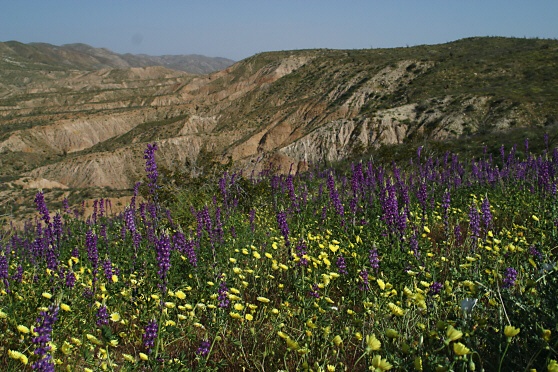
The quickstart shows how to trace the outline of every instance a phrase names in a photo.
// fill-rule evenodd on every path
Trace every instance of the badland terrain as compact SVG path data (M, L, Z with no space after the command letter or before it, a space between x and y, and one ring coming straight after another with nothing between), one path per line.
M261 53L235 63L231 60L198 56L149 56L123 55L81 44L58 46L43 44L0 43L0 215L11 216L32 211L33 206L23 206L38 189L44 189L51 200L60 200L65 197L126 196L144 173L143 151L147 143L158 142L158 164L171 172L202 176L214 165L241 170L247 174L260 171L272 164L281 172L304 171L310 164L363 158L383 149L397 152L424 143L445 143L445 149L481 141L498 147L509 133L551 133L551 141L556 141L558 110L558 41L551 40L485 37L464 39L444 44L385 49L341 50L317 49Z

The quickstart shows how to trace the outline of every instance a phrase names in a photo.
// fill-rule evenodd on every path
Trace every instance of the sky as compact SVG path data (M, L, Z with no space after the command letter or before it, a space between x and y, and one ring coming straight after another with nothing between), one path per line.
M58 45L77 42L110 49L115 52L154 55L175 54L199 54L211 57L224 57L237 61L265 51L323 48L340 49L385 48L444 43L467 37L488 36L558 38L558 0L285 0L94 0L0 0L0 41L43 42Z

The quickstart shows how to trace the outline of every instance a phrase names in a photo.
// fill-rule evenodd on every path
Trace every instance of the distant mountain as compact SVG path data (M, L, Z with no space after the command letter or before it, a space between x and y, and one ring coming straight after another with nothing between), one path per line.
M206 74L221 70L233 64L234 61L224 58L215 58L198 55L173 55L157 56L126 54L118 54L104 48L95 48L85 44L69 44L58 46L45 43L34 43L24 44L16 41L0 42L0 55L2 59L0 67L4 64L18 65L22 67L37 69L65 69L96 70L108 68L119 68L142 67L160 66L193 74Z
M0 43L0 182L0 200L8 200L20 191L43 185L56 185L74 190L93 187L127 190L144 174L142 153L147 143L156 141L159 145L157 156L161 167L195 173L216 162L245 170L247 175L273 162L284 171L303 169L309 163L357 158L390 145L423 143L430 140L449 141L455 139L467 140L476 135L491 135L491 143L500 147L501 133L516 128L540 128L552 134L551 141L558 141L558 41L508 38L470 38L444 44L387 49L345 50L319 49L260 53L213 74L198 76L162 67L126 67L144 57L120 55L80 45L53 48L42 44ZM92 66L120 66L92 71Z

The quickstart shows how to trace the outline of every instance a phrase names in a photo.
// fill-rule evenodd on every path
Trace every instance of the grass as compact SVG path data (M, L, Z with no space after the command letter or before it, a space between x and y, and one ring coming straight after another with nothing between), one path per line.
M36 195L37 217L21 230L5 227L0 242L0 363L6 371L26 370L43 358L60 370L168 371L313 370L420 370L522 370L556 368L558 289L556 270L558 208L556 197L558 150L532 140L531 150L506 148L502 158L480 152L470 156L437 156L428 146L400 162L360 162L332 168L316 167L305 174L280 176L270 171L257 175L225 173L188 187L188 178L171 182L157 172L153 149L146 151L148 177L135 193L143 193L120 215L110 215L105 201L99 198L94 215L84 221L63 206L59 212L50 213L41 193Z

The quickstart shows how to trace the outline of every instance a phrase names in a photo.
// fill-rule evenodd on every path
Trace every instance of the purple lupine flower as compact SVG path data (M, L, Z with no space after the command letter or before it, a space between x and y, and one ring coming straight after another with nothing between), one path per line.
M149 354L150 354L155 343L155 341L158 335L158 326L157 321L153 319L148 324L145 328L145 332L142 336L143 342L143 344Z
M0 255L0 278L4 284L7 293L8 292L9 294L9 282L8 280L9 276L8 269L9 265L7 259L4 254Z
M310 291L308 293L309 296L312 297L316 298L320 298L319 289L319 288L318 284L313 284Z
M163 293L166 293L167 275L169 269L171 265L170 262L170 241L169 236L165 234L156 242L156 252L159 269L158 274L162 282L161 288Z
M540 251L538 251L532 244L529 249L529 254L533 256L533 257L539 261L543 259L543 256Z
M197 258L196 253L194 249L194 242L190 240L186 240L186 239L183 233L179 231L174 234L172 240L173 241L174 249L187 256L190 264L194 267L198 266L197 265Z
M345 258L341 255L337 257L336 266L337 264L339 274L344 275L348 274L347 267L345 260Z
M64 198L63 203L63 208L65 213L70 214L71 214L71 210L69 204L69 202L67 198Z
M113 272L112 264L110 260L111 259L107 259L102 262L103 270L106 280L110 283L112 278Z
M439 294L443 286L441 283L438 282L434 282L430 285L428 293L430 295L434 295Z
M328 172L328 177L326 182L329 192L330 199L338 215L342 217L344 216L344 209L343 205L340 200L339 195L335 187L335 183L332 172Z
M93 202L93 211L92 218L93 224L96 224L97 222L98 204L98 200L96 198Z
M46 225L50 225L50 215L45 201L43 192L39 191L36 195L34 201L36 205L37 209Z
M147 174L149 181L149 187L152 194L156 193L157 186L158 172L157 165L155 159L155 152L158 148L156 143L151 144L147 144L147 148L144 152L144 158L146 161L145 170Z
M44 372L54 372L55 370L52 356L49 352L51 348L47 343L52 340L53 325L57 321L59 309L58 306L52 305L48 307L48 311L44 311L40 312L40 316L37 320L38 326L34 327L33 331L38 334L31 341L37 346L33 353L40 358L32 365L33 370Z
M74 273L75 272L70 271L65 275L65 283L66 287L71 288L75 287L76 277Z
M504 274L504 278L502 288L506 289L509 288L513 287L517 278L518 273L514 268L510 267L505 269Z
M14 274L12 274L11 279L16 282L20 283L22 282L23 274L23 267L20 265L18 265Z
M285 244L288 248L290 246L289 235L289 228L287 223L286 214L284 211L281 211L277 213L277 220L281 233L284 238L285 242Z
M97 279L98 265L99 256L98 255L97 241L98 239L96 235L89 229L86 233L86 247L88 258L92 264L93 282L93 288Z
M307 250L307 247L304 241L305 240L300 240L296 246L296 254L299 259L299 260L296 265L303 266L307 266L309 262L308 263L308 258L304 257L307 253L306 248Z
M486 230L489 231L492 224L492 220L493 218L490 209L490 204L488 198L486 196L481 205L482 219L483 224Z
M228 308L230 304L230 302L228 298L228 288L225 281L221 279L220 285L218 291L218 302L219 300L218 306L221 308Z
M359 285L359 289L362 291L368 291L369 289L369 275L368 271L364 270L361 270L359 274L360 280L361 278L361 282Z
M109 316L107 307L105 305L101 305L97 311L96 314L96 325L100 327L104 325L108 325L108 322Z
M469 221L469 226L470 234L472 238L472 242L473 248L476 248L477 244L477 240L480 235L480 217L477 208L475 204L472 204L470 208L469 215L470 223Z
M202 356L207 356L209 353L211 348L211 344L209 340L208 339L204 339L201 343L197 350L196 349L196 354Z
M371 268L375 270L377 272L379 268L379 262L380 262L378 254L377 248L373 248L369 250L369 261Z

